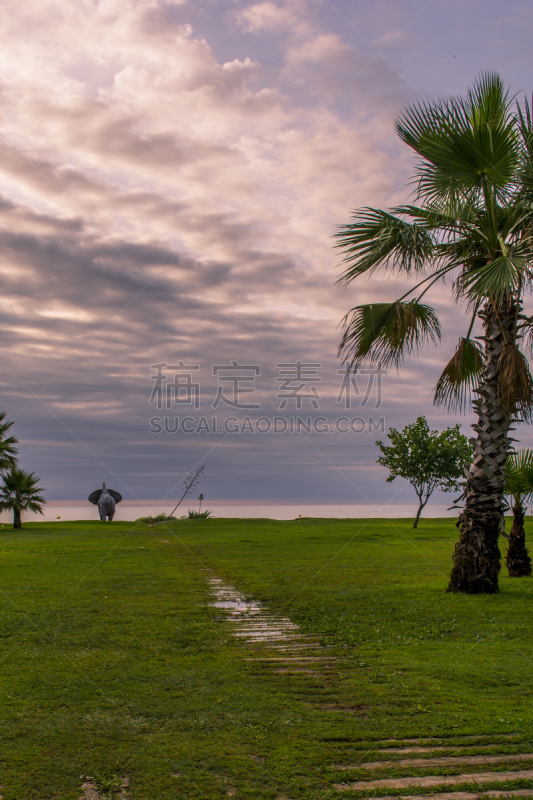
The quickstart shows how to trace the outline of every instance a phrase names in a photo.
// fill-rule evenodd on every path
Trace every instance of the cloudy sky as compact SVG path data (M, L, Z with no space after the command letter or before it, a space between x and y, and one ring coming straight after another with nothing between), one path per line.
M21 464L41 475L49 499L83 500L103 479L129 499L174 498L184 475L197 465L206 465L201 489L209 499L337 502L407 502L411 491L385 483L374 443L390 425L403 426L424 412L434 428L457 421L431 406L431 391L464 323L463 310L452 308L442 287L432 295L448 334L443 346L408 361L399 374L361 375L344 395L336 354L341 316L356 303L397 297L397 284L377 279L341 290L335 286L339 257L331 248L331 234L358 206L386 207L407 200L412 157L395 136L392 122L405 106L422 98L464 92L482 69L496 69L516 93L533 90L531 4L490 0L381 0L371 3L354 0L201 0L195 3L154 0L30 0L10 4L2 25L0 93L0 306L2 403L21 442ZM282 431L296 416L312 421L311 433ZM338 417L356 420L347 434L334 429ZM521 430L521 441L531 445L530 432Z

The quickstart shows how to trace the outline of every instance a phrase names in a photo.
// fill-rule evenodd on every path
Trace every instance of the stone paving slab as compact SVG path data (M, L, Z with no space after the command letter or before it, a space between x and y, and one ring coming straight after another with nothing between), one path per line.
M389 743L398 744L404 743L411 744L424 744L430 742L436 742L440 744L444 744L446 738L455 739L466 741L495 738L510 739L520 737L521 734L514 732L511 733L489 735L491 734L465 735L457 734L457 735L446 737L427 737L407 738L403 739L399 738L394 738L373 742L376 744L385 745Z
M456 792L442 793L427 795L402 795L398 798L389 796L378 798L372 798L372 800L476 800L482 796L487 796L497 798L520 797L533 798L533 789L523 789L519 790L489 790L475 793L465 792Z
M305 674L306 675L312 675L318 677L320 676L320 673L315 670L309 669L303 669L305 668L299 669L292 668L288 669L276 669L275 672L276 674L295 675Z
M501 748L503 744L474 744L467 745L456 745L436 746L396 748L389 748L373 751L384 755L391 754L425 753L439 752L452 749L454 750L471 749L475 747L490 749ZM372 748L367 749L372 750Z
M477 755L473 756L468 755L447 757L404 759L396 761L383 761L362 763L358 765L336 765L335 768L341 770L393 768L404 767L417 767L452 766L467 764L473 765L480 764L489 764L521 760L533 760L533 754L530 753L526 754Z
M244 661L255 661L272 663L280 662L285 663L289 662L298 663L311 662L338 661L339 659L335 657L319 656L301 656L280 656L248 657L241 659Z
M397 778L381 779L366 781L358 781L341 784L334 784L334 788L341 791L353 790L362 791L377 788L391 788L400 789L412 786L428 787L442 785L455 785L463 783L474 783L478 784L522 779L533 780L533 770L516 770L518 771L500 772L467 773L455 776L432 776Z

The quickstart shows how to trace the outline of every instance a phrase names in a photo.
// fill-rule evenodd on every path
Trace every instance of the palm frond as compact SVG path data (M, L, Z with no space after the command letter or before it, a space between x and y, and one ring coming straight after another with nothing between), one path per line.
M522 146L523 158L521 168L521 172L522 196L530 201L533 197L533 116L531 106L526 97L522 108L518 103L517 108L518 125L522 141Z
M527 263L522 255L509 253L508 255L501 255L482 265L466 270L459 278L457 282L457 292L458 296L467 295L470 299L481 300L487 298L499 305L505 296L512 295L523 281L524 271L527 267Z
M530 420L533 406L533 381L527 360L515 342L509 342L504 345L498 364L499 372L499 397L502 407L508 414L513 415L519 411L524 421Z
M428 229L454 237L471 228L473 224L478 224L479 207L472 203L465 200L460 202L457 198L444 198L436 202L426 202L423 206L402 205L394 208L393 212L409 217L414 217Z
M391 303L368 304L355 307L346 316L343 321L344 329L338 352L339 356L353 367L359 365L366 360L378 366L385 367L391 365L398 366L404 357L419 349L429 341L435 343L443 337L436 312L431 307L423 305L416 300L405 302L398 300Z
M399 272L409 273L422 271L434 252L434 240L432 234L417 221L409 223L390 213L370 208L365 208L353 215L351 223L341 226L334 236L336 240L335 246L343 251L345 255L343 262L349 265L338 282L344 286L356 277L366 272L371 273L380 266L391 267Z
M529 448L524 448L510 453L508 458L507 465L510 469L527 471L531 473L531 484L533 490L533 450Z
M46 501L43 496L37 495L34 499L28 500L25 509L34 512L32 513L37 513L44 514L41 504L46 503Z
M479 225L475 231L467 231L462 235L440 244L437 248L441 260L445 260L451 269L458 268L459 272L453 282L455 299L459 300L466 294L464 290L464 275L477 270L485 265L490 258L491 249L487 232ZM473 295L471 299L477 304L478 299Z
M484 363L483 358L483 351L479 344L471 339L461 337L454 354L444 369L435 387L434 405L444 405L449 411L464 411L468 407L472 390L477 384L482 372Z
M523 242L524 234L530 239L531 207L531 200L527 199L522 196L516 196L511 204L507 207L499 209L499 234L502 239L513 243ZM529 253L531 259L531 245L528 241Z
M450 99L418 103L408 108L395 124L400 137L421 156L417 179L419 196L432 200L480 197L489 185L496 198L503 199L510 187L514 185L516 168L518 163L517 134L510 111L510 100L499 77L493 73L484 73L465 98Z
M533 116L529 100L525 98L523 108L517 102L517 111L519 123L519 128L529 157L533 158Z
M507 91L501 78L495 71L485 71L479 77L472 88L468 90L466 98L466 106L475 128L481 128L488 125L494 128L506 124L512 99Z
M525 349L529 351L532 356L533 354L533 315L524 318L520 326L520 333Z
M533 496L533 451L530 449L521 449L510 454L507 461L505 474L506 478L505 494L513 496L515 500L522 503Z

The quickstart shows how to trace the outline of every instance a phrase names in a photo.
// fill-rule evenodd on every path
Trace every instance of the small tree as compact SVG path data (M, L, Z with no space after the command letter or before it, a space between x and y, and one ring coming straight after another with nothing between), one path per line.
M42 505L47 502L42 495L43 488L38 486L39 478L35 477L35 473L28 473L20 469L14 468L3 476L3 485L0 489L0 511L7 510L13 510L13 526L16 530L21 528L21 513L26 510L43 514Z
M533 451L526 449L510 454L506 467L506 476L505 495L513 499L513 520L506 557L506 563L510 577L517 577L528 576L532 574L532 563L525 542L524 516L527 510L524 503L533 497Z
M472 452L466 436L460 433L460 424L442 431L430 431L426 418L421 415L416 422L406 426L401 433L394 428L390 428L388 434L391 445L385 445L380 441L375 442L383 454L376 462L389 469L390 474L386 482L391 482L398 476L408 480L414 488L419 500L419 506L413 526L416 529L422 511L435 489L446 492L457 491L464 481L464 467L472 460Z

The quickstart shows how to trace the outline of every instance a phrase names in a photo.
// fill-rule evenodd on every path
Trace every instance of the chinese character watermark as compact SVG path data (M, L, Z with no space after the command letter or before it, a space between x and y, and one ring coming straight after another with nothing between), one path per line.
M224 393L225 385L218 385L217 392L215 400L212 404L212 408L216 409L221 402L233 408L248 409L260 409L260 404L247 403L241 402L240 395L252 394L256 391L253 386L241 385L252 382L261 374L261 367L257 365L240 365L236 360L232 360L231 365L221 365L212 367L212 375L218 377L219 384L227 384L231 396L229 397Z
M281 411L286 408L289 401L295 400L295 409L300 411L304 400L308 400L314 409L318 411L320 396L315 384L322 382L322 378L318 376L318 370L322 367L322 363L309 363L297 361L293 363L277 363L276 367L279 371L280 377L276 378L276 382L280 383L279 390L275 397L281 401L278 407Z
M149 403L156 403L158 409L171 409L173 405L180 405L185 404L192 405L195 410L200 409L200 384L193 382L193 371L200 371L200 365L186 365L183 361L179 361L174 365L169 365L166 361L149 366L155 374L151 373L151 379L154 383ZM167 373L171 374L175 380L170 383Z
M363 398L359 404L360 407L367 407L374 385L376 390L374 409L380 409L382 402L382 376L386 374L386 371L379 367L364 367L354 372L351 367L348 365L341 369L336 373L343 376L336 402L340 403L344 401L344 406L347 410L352 408L352 396L360 398L362 393L359 388L357 380L357 376L369 377L368 378Z
M175 363L159 362L150 366L153 385L149 402L160 410L180 407L182 416L167 416L152 417L150 432L155 433L239 434L252 433L330 433L351 434L384 430L385 418L361 417L285 416L276 415L264 416L228 417L224 419L190 416L185 415L200 408L199 366L179 360ZM275 363L278 371L276 396L279 410L285 413L318 411L321 398L317 387L324 381L319 374L323 363L298 361L288 363ZM212 390L216 395L211 405L214 410L222 406L237 410L257 410L261 408L260 402L250 402L256 390L254 381L262 375L262 367L257 364L242 363L234 359L226 364L212 366L212 375L219 382ZM382 402L382 377L387 371L376 367L365 367L355 370L346 365L336 373L342 377L336 400L348 410L355 406L365 408L373 403L373 409L380 409Z

